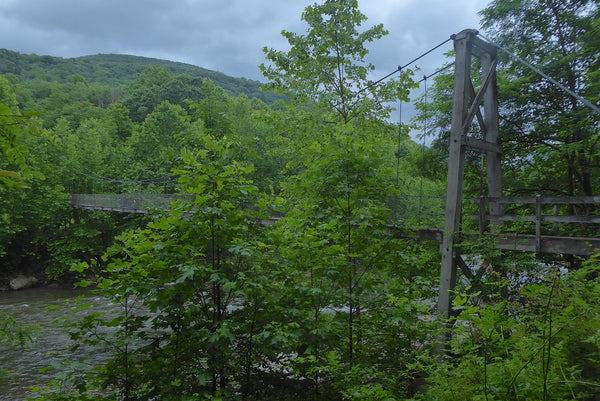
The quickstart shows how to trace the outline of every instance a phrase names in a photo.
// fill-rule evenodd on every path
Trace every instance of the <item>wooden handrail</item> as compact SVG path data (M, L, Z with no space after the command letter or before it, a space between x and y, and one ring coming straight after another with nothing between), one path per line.
M514 221L519 222L527 222L534 223L535 252L540 252L542 248L542 223L553 223L554 236L558 234L558 223L569 224L600 224L600 215L589 215L585 216L573 215L558 215L558 205L596 205L600 206L600 196L564 197L544 196L538 195L533 197L485 197L475 198L470 201L479 205L479 214L470 216L474 220L479 220L480 234L484 234L486 222L487 221L501 227L501 223ZM494 215L485 212L485 203L494 203L504 205L512 204L534 206L533 214L521 215L508 214ZM543 205L554 205L551 215L543 214Z
M545 205L550 204L564 205L569 204L577 205L592 204L600 205L600 195L594 196L567 196L563 197L549 196L539 196L541 204ZM470 201L474 203L479 203L482 198L485 203L514 204L536 204L537 196L525 197L521 196L515 197L488 197L474 198Z

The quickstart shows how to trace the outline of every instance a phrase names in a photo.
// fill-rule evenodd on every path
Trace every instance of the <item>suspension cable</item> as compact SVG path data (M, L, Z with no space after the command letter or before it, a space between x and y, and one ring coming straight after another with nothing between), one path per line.
M453 62L439 69L428 75L425 76L420 80L416 82L419 83L423 82L432 77L438 74L455 65L455 62Z
M141 180L122 180L105 177L83 166L82 165L82 169L83 169L89 172L89 174L83 172L73 167L70 168L77 173L87 178L97 181L109 182L114 183L135 184L139 185L152 184L157 184L170 182L174 179L178 177L178 175L162 176L163 177L152 178Z
M425 52L420 55L414 59L403 65L397 67L397 69L376 81L366 86L358 91L357 94L359 94L365 91L387 79L397 73L401 71L407 67L413 64L417 61L436 50L450 41L453 38L449 38L436 46Z
M396 154L396 159L397 164L396 169L396 189L400 188L399 187L399 183L400 163L400 152L402 140L402 99L399 99L399 111L398 134L398 146Z
M480 33L479 32L479 36L495 47L503 51L511 57L517 60L555 85L598 113L600 113L600 108L589 101L582 96L576 93L546 74L542 71L526 61L522 58L503 47L495 43L491 40Z

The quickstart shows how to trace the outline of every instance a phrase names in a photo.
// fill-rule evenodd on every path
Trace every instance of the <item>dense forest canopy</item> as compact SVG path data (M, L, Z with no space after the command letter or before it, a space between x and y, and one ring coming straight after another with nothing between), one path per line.
M415 124L424 123L437 137L431 147L420 147L408 138L408 126L389 123L390 102L406 101L414 83L409 69L378 85L371 85L368 46L388 33L382 25L368 26L356 0L323 0L307 7L301 16L306 32L283 32L289 50L264 48L266 60L261 67L271 93L258 91L259 84L182 64L130 56L102 55L68 59L0 51L0 287L17 274L37 275L43 282L77 283L121 306L117 314L89 313L83 319L64 322L77 348L82 346L110 348L113 357L99 366L95 361L79 361L67 366L38 398L49 400L544 400L561 399L594 400L600 398L600 264L598 256L580 259L500 252L490 240L463 241L461 251L471 256L463 267L453 295L452 336L445 355L439 355L439 325L434 310L439 274L439 244L398 238L394 230L441 226L446 180L447 138L452 100L452 74L439 74ZM600 117L509 58L500 60L499 89L507 192L576 195L599 194ZM592 102L599 101L598 3L590 0L495 0L481 13L487 35L532 62ZM167 210L155 210L147 216L75 210L69 206L70 192L185 194ZM478 195L482 167L477 157L467 157L465 198ZM0 345L15 321L0 316Z
M113 87L127 85L136 80L137 76L148 68L157 66L168 70L171 75L186 76L194 78L210 79L218 86L223 88L229 95L236 96L244 92L249 98L257 98L267 103L273 103L278 97L271 93L260 90L261 83L243 78L233 78L222 73L183 63L131 55L109 54L100 54L67 59L59 57L24 54L5 49L0 49L0 74L14 74L24 81L34 80L49 81L64 83L73 81L74 77L82 77L86 82L107 85Z

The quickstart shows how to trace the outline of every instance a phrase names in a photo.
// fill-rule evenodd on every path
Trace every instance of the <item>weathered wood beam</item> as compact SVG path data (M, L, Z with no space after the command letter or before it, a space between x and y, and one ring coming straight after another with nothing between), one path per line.
M498 54L497 53L497 47L483 40L477 36L472 37L472 52L474 56L478 58L483 58L481 57L489 54L494 55ZM474 31L476 36L479 32Z
M600 216L576 216L554 215L541 215L539 220L543 223L547 222L556 223L589 224L600 224ZM507 222L511 221L528 222L535 222L539 219L535 215L505 215L495 216L486 214L483 219L493 222ZM479 220L479 215L472 215L470 219Z
M449 317L451 312L451 293L456 283L455 235L459 232L462 212L462 197L464 173L465 151L462 141L465 132L463 125L466 119L471 82L470 78L472 49L471 43L478 32L471 30L464 30L453 37L454 41L455 57L454 90L449 148L448 167L448 176L446 196L444 231L441 249L441 258L440 281L438 300L438 314L442 322ZM440 342L445 344L449 338L442 338Z
M500 143L500 131L499 126L498 103L497 72L495 68L497 61L497 56L495 50L489 49L481 58L482 70L489 70L488 77L490 81L483 99L484 119L484 124L486 128L484 135L484 139L487 144L493 144L496 149L486 151L486 161L488 185L488 196L493 197L499 197L503 196L503 182L501 157L503 152ZM490 203L489 208L490 214L495 215L499 215L504 214L504 206L499 204Z
M463 136L462 141L463 145L468 149L480 152L489 152L501 154L504 152L501 146L495 143L489 142L479 139L467 136Z
M484 137L488 136L487 135L487 129L486 125L485 120L479 108L475 108L475 115L477 119L479 127L480 127L480 131ZM471 98L475 98L476 95L474 87L472 83L473 82L469 80L469 94Z
M491 63L480 88L478 92L475 96L469 109L464 121L463 120L462 128L466 131L472 120L475 114L479 109L482 100L487 91L489 83L494 80L497 61L494 57Z
M560 254L584 256L590 256L595 252L600 251L600 238L581 238L567 237L547 236L541 235L539 239L532 235L510 235L502 234L497 236L495 245L498 249L551 254Z
M583 196L579 197L575 196L566 196L562 197L548 196L541 196L540 201L543 204L553 204L564 205L568 204L587 205L600 205L600 195L594 196ZM536 196L529 196L527 197L521 196L515 197L485 197L483 198L485 202L490 202L506 204L536 204ZM481 198L474 198L470 201L477 204Z
M393 234L394 238L409 239L413 239L431 241L436 241L441 242L443 238L443 230L439 228L424 228L412 229L403 227L393 226L388 226L388 228Z

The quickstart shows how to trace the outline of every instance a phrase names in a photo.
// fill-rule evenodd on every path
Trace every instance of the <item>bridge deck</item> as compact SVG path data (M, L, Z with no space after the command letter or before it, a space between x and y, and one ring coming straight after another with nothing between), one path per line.
M463 238L474 241L484 238L490 238L497 249L527 252L553 254L564 254L584 256L589 256L596 252L600 251L600 238L588 237L572 237L548 235L543 235L539 236L533 235L504 233L496 234L486 233L482 234L474 233L472 234L462 234ZM396 237L401 238L408 238L441 242L443 238L443 229L433 228L422 228L411 230L406 230L396 227L392 227Z
M552 235L535 235L513 234L493 234L486 233L482 234L463 234L464 238L476 240L482 236L488 238L492 237L496 247L500 249L529 252L559 254L567 254L587 256L600 249L600 238L569 237ZM169 210L172 202L183 197L181 195L167 194L72 194L71 207L78 209L136 214L148 214L151 209ZM414 229L389 226L395 237L441 242L443 238L443 229L437 228L420 228ZM276 219L269 221L263 221L262 224L272 224Z
M172 202L183 197L179 195L169 194L71 194L71 207L78 209L136 214L148 214L150 209L156 209L169 210Z

